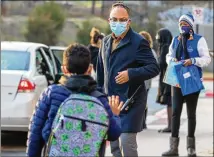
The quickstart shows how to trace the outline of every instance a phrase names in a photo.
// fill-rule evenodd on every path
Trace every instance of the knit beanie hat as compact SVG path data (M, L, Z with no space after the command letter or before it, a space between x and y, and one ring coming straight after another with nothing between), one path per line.
M187 14L182 15L179 19L179 24L182 20L183 21L187 22L193 29L194 22L194 18L192 14L189 13Z

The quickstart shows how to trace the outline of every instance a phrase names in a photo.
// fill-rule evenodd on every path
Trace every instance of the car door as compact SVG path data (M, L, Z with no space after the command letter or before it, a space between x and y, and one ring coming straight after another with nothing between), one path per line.
M41 69L40 65L41 67L41 63L44 59L45 61L45 58L42 53L40 49L39 48L35 50L35 55L34 60L35 58L35 64L36 70L35 74L33 78L33 80L36 85L36 90L35 90L37 97L36 95L36 100L34 101L37 101L40 95L48 85L48 82L46 76L42 73Z
M45 58L47 71L46 71L48 74L48 78L47 78L49 82L49 84L50 84L54 83L55 79L55 70L56 72L55 68L56 70L55 65L55 63L50 56L50 53L44 51L44 47L40 47L40 51L41 51L44 57Z
M51 67L53 70L54 75L56 75L58 72L56 61L56 60L52 52L49 48L45 47L41 47L42 51L46 54L51 64Z
M61 67L62 63L62 57L63 56L59 55L59 53L63 53L64 50L60 50L54 49L56 50L49 48L49 50L53 55L56 63L57 73L60 74L62 73Z
M57 57L53 52L50 47L49 50L50 56L54 57L53 58L53 61L55 61L56 68L55 69L55 83L58 83L59 81L59 80L63 74L61 68L61 62L60 62L58 57L57 59Z

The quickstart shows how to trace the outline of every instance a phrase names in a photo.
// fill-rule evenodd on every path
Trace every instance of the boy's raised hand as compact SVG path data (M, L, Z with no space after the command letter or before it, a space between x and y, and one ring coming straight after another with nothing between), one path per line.
M119 102L119 96L114 96L114 95L110 97L108 97L109 103L110 106L112 111L115 115L119 115L122 107L123 106L123 102L121 102L123 101Z

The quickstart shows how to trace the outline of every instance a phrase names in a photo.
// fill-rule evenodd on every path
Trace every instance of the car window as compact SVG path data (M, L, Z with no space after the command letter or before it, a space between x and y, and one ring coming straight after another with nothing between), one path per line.
M62 65L56 56L54 55L56 63L56 68L57 66L58 73L62 73L61 66Z
M50 54L48 49L43 47L42 48L47 56L51 65L52 70L55 71L54 68L54 62Z
M21 51L13 51L5 50L1 50L1 70L22 70L27 71L29 70L30 58L30 54L29 52Z
M36 50L36 67L39 67L42 62L43 58L40 51L38 50Z
M63 56L63 54L64 50L60 50L52 49L51 50L56 57L60 63L61 64L62 64Z
M46 60L41 51L39 49L37 50L36 51L36 64L37 72L39 72L41 74L45 74L46 72L50 73L50 69L49 68Z

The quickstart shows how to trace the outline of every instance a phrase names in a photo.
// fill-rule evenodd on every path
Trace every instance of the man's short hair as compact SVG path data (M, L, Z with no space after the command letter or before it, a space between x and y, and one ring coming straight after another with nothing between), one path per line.
M130 15L130 11L129 7L122 2L116 2L113 4L112 5L110 12L115 8L118 7L124 8L127 12L129 16Z
M90 50L85 46L81 44L74 43L74 44L69 45L67 49L64 51L63 56L63 65L66 66L67 69L70 73L75 74L84 74L87 70L91 61L91 57Z

